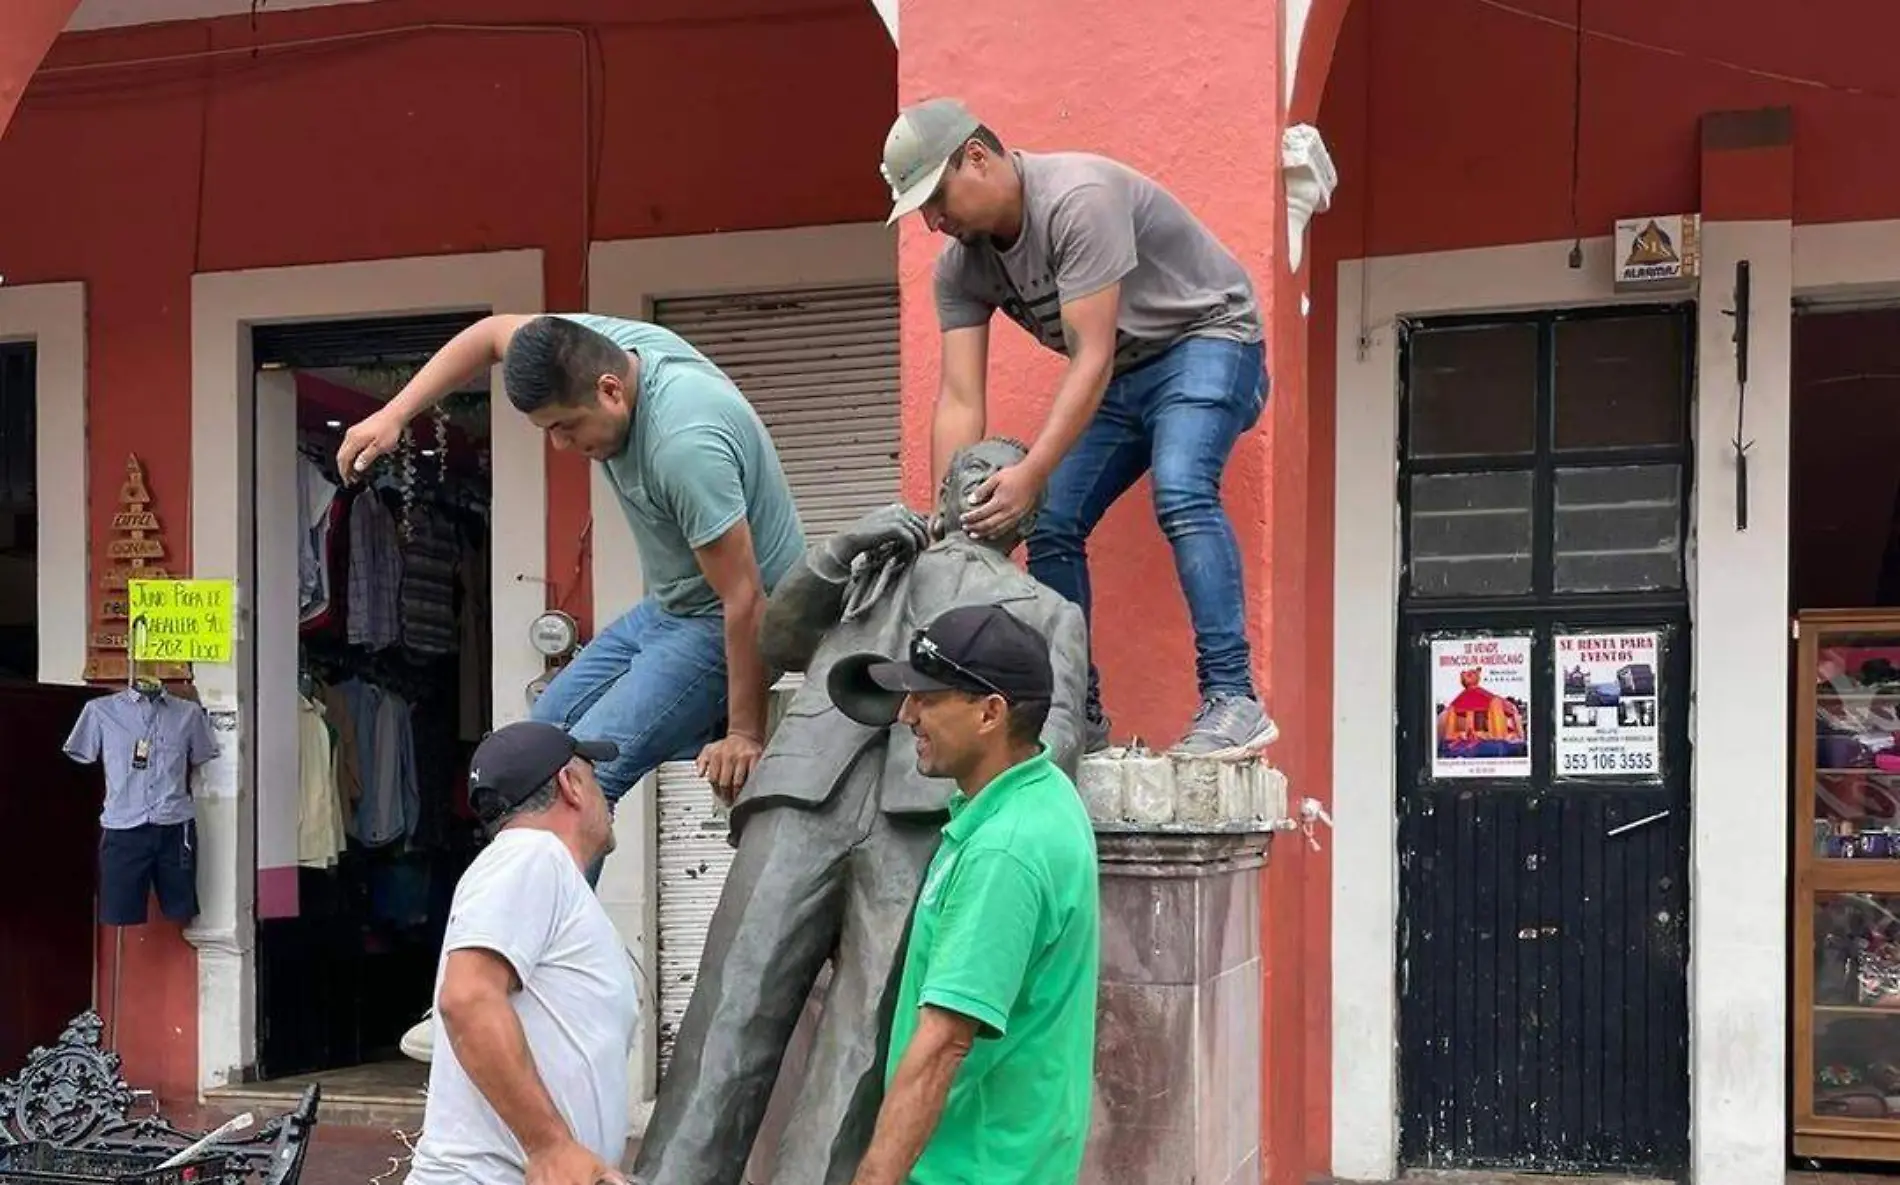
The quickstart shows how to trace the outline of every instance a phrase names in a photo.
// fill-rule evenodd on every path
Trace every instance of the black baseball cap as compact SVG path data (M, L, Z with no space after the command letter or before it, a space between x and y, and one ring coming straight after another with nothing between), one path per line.
M911 638L908 661L890 661L878 654L855 654L837 662L827 680L828 691L841 712L860 723L880 727L893 723L905 693L956 690L978 695L1000 695L1009 703L1046 702L1053 696L1053 675L1048 643L1042 634L998 605L977 605L946 610Z
M536 721L510 723L486 736L477 747L471 760L469 775L469 804L483 824L490 824L533 795L575 756L594 764L613 760L618 754L617 745L603 740L578 740L557 725Z

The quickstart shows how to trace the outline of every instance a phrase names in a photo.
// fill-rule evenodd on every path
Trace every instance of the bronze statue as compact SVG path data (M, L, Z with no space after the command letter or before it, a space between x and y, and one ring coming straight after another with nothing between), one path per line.
M957 528L960 509L989 474L1024 457L1018 442L991 438L958 452L945 476L934 522L899 504L880 508L811 549L774 590L762 627L762 648L769 665L807 674L730 813L737 851L710 927L698 979L632 1175L643 1185L739 1185L796 1023L827 959L833 968L799 1091L776 1156L775 1185L847 1183L869 1143L882 1095L887 1045L904 937L921 879L937 846L954 784L918 773L912 731L895 719L900 696L875 690L849 656L904 657L914 633L946 609L969 604L1001 604L1050 639L1056 690L1042 737L1054 760L1073 777L1082 753L1088 662L1086 629L1080 609L1020 570L1008 559L1034 519L1029 515L1009 537L979 542Z

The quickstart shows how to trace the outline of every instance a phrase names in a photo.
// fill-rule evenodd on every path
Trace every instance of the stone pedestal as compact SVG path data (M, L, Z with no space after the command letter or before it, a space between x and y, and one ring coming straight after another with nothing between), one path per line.
M1261 887L1272 834L1287 823L1285 778L1261 762L1187 761L1114 753L1087 761L1079 780L1097 826L1102 933L1095 1085L1090 1141L1081 1180L1087 1185L1222 1185L1260 1181L1263 979L1260 947Z

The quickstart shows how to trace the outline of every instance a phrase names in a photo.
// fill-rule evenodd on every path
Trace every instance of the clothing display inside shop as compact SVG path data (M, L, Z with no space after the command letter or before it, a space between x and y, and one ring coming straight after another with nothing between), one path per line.
M293 912L260 921L260 1077L275 1078L393 1058L416 998L427 995L455 881L481 846L480 829L466 801L468 755L489 727L489 484L486 393L459 395L441 418L419 420L390 462L347 486L338 481L334 462L344 426L373 410L378 401L338 375L298 373L297 459L298 597L296 899Z
M1795 647L1789 699L1792 917L1791 1022L1793 1149L1797 1156L1900 1162L1900 307L1798 307L1793 327L1788 544Z
M189 782L191 771L214 757L217 750L206 711L197 703L172 694L156 681L141 679L125 690L86 702L64 745L64 752L75 761L103 766L106 789L101 817L99 922L113 926L143 925L147 920L149 899L155 891L163 917L189 923L198 913L195 853L195 808Z

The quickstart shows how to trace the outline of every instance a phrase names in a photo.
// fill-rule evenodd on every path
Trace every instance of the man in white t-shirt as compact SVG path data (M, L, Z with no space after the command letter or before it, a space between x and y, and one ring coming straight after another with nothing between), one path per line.
M623 1180L618 1170L629 1128L628 1062L637 1021L636 987L630 957L582 871L614 844L608 806L592 768L617 756L612 742L576 740L554 724L528 721L508 725L483 740L470 761L470 806L495 835L457 884L438 971L433 1022L438 1028L422 1133L407 1180L412 1185L586 1185Z

